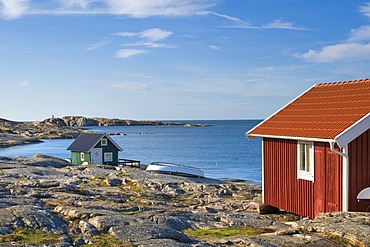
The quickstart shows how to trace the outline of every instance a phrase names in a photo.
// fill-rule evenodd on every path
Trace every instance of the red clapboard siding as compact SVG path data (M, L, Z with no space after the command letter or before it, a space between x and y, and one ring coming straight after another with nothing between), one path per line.
M297 179L297 141L277 139L264 138L263 144L264 154L264 197L265 203L293 213L314 218L314 209L313 205L314 193L314 184L310 181Z
M363 189L370 186L370 129L358 137L348 145L349 159L349 199L349 211L365 211L368 205L362 203L358 203L356 198L358 193Z
M332 211L342 211L342 157L334 153L330 149L329 144L325 143L315 142L315 180L314 182L297 178L297 141L279 139L263 138L264 162L264 197L265 203L299 215L314 218L318 213Z

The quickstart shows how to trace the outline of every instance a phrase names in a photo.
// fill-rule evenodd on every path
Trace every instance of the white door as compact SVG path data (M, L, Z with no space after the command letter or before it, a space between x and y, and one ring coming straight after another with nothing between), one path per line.
M101 164L103 163L103 159L102 148L94 148L93 150L92 148L91 155L91 163L97 164Z

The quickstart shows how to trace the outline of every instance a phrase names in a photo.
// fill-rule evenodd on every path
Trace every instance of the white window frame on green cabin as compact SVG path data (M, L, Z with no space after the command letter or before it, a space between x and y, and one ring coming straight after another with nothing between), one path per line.
M82 151L80 154L80 157L81 161L84 161L85 157L85 155Z
M107 152L105 153L104 154L104 162L112 162L113 160L113 153L111 152ZM106 158L109 157L111 158Z
M108 145L108 141L107 138L103 138L102 140L101 138L101 146L107 146Z
M298 179L302 179L307 180L314 182L314 165L315 167L314 160L314 142L300 141L298 141L297 148L297 173Z

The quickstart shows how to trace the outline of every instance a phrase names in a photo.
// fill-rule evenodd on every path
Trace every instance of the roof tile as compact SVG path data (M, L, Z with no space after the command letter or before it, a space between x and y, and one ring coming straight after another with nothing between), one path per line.
M248 134L252 135L277 136L331 139L334 138L366 115L370 113L370 79L362 79L362 80L317 84L309 90L255 128L251 130Z

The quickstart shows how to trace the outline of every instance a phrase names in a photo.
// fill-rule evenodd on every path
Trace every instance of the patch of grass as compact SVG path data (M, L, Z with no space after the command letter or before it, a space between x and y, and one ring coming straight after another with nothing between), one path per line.
M269 233L273 232L273 230L264 228L256 228L244 226L242 227L237 227L215 228L210 228L198 229L194 230L190 229L185 230L184 233L190 236L201 239L217 238L234 237L238 237L251 236L258 235L264 233Z
M142 212L141 210L137 210L135 211L131 211L123 212L124 215L134 215L138 214Z
M127 241L121 241L114 236L110 234L103 234L101 235L92 237L92 243L90 244L84 245L84 247L102 247L100 246L109 247L131 247L135 246L131 243Z
M123 171L121 172L116 176L121 177L129 176L126 171Z
M26 244L37 245L46 244L44 245L51 244L56 244L60 242L60 240L61 236L57 234L49 233L36 229L24 228L19 228L19 229L10 234L0 236L0 241L1 243L5 243L14 242L18 244Z
M190 197L181 196L180 198L176 198L172 200L172 202L176 202L184 204L184 206L194 206L200 204L200 202L194 198Z
M258 196L254 194L246 194L244 195L233 196L226 198L225 198L222 200L235 201L248 200L252 200L256 197Z
M289 213L288 213L285 215L284 216L282 220L286 222L298 221L300 220L300 216L295 214Z
M335 234L325 233L320 233L322 234L318 234L332 242L336 245L341 246L353 246L348 239L345 238Z
M49 208L54 208L58 206L62 206L62 203L61 202L53 201L45 201L44 203L44 207Z
M99 177L95 178L90 178L88 182L88 184L95 185L102 187L106 187L110 186L101 178L98 178Z

